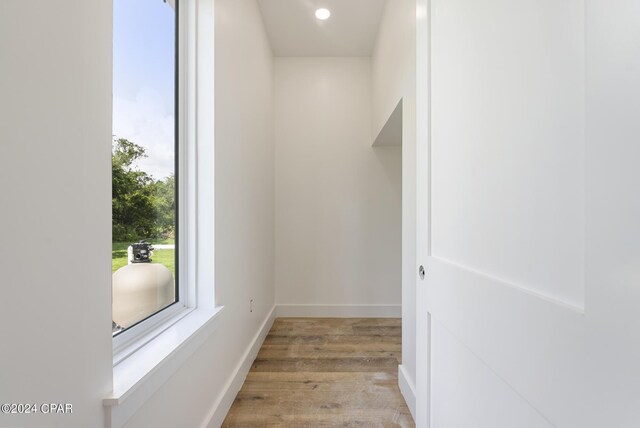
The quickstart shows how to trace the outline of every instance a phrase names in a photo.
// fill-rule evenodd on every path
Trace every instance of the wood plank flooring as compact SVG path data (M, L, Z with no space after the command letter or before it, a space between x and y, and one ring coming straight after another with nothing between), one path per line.
M397 367L401 360L401 319L354 319L278 318L274 323L253 365L224 422L222 427L371 427L415 427L414 423L397 385Z

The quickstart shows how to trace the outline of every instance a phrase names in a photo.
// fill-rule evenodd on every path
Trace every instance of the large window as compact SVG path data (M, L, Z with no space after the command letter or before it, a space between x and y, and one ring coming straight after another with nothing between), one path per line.
M177 0L166 2L162 0L114 0L113 45L113 134L112 157L112 238L113 335L117 336L133 327L152 320L180 300L179 283L179 198L178 191L180 154L178 108L178 9Z

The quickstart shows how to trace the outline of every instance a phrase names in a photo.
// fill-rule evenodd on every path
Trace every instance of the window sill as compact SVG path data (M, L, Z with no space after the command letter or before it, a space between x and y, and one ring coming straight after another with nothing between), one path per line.
M217 323L213 321L218 318L224 307L195 309L166 329L156 337L123 359L119 360L113 368L113 392L102 401L106 409L107 427L115 427L122 426L144 402L154 394L160 387L207 338L215 330Z

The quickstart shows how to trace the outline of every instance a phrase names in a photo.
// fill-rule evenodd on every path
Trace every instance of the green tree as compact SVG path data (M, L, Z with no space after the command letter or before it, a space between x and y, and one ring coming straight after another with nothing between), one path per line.
M134 165L137 160L146 157L144 148L124 138L114 138L112 148L112 234L114 242L132 242L142 239L151 239L172 236L174 231L175 211L175 180L173 176L156 181L148 173L136 169Z
M156 222L161 231L162 238L173 237L175 226L175 213L176 209L175 202L175 177L172 175L162 180L155 181L152 186L153 204L155 208Z

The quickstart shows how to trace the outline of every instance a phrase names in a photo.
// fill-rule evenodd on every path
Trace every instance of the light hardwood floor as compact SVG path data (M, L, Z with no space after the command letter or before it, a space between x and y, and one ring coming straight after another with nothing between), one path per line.
M278 318L274 323L254 363L223 424L227 427L415 427L414 423L397 385L397 367L401 360L401 321L397 319L352 319Z

